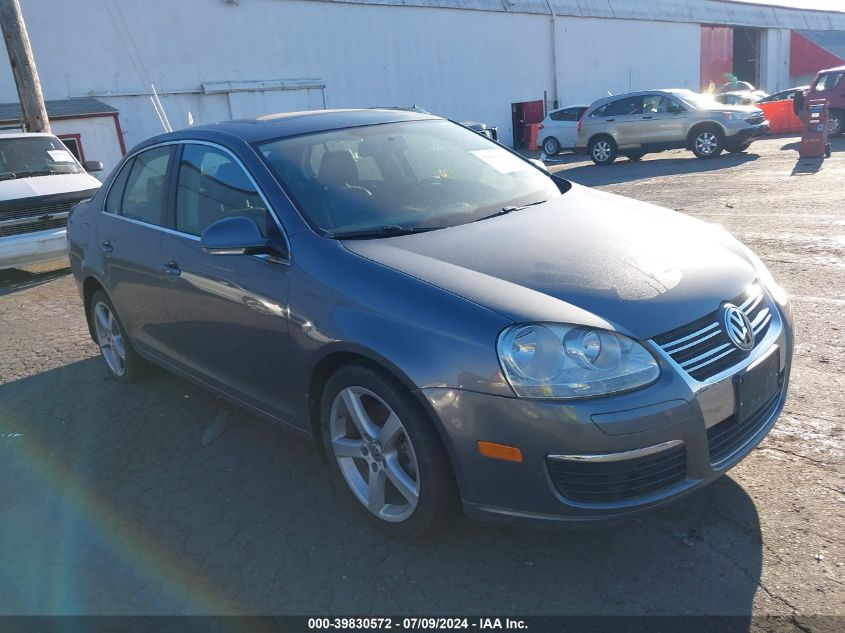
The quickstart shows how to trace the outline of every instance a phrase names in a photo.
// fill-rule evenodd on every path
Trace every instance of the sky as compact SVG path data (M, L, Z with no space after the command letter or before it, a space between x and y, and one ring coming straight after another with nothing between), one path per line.
M845 0L739 0L737 1L746 2L752 4L767 4L799 8L824 10L833 11L840 11L845 12Z

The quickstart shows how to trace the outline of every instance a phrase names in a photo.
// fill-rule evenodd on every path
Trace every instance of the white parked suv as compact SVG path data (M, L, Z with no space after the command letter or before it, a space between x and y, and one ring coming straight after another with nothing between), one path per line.
M574 105L550 111L543 120L540 126L538 137L542 151L549 156L554 156L564 149L574 149L576 145L578 123L581 117L588 107L587 105Z
M66 233L67 218L71 208L80 202L93 196L99 189L101 182L86 172L102 170L102 164L97 161L86 161L82 166L60 140L51 134L13 133L0 135L0 270L65 257L67 248Z

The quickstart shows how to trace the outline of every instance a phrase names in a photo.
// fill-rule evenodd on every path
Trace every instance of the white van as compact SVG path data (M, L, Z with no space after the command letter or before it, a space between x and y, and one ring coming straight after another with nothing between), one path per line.
M87 172L102 171L102 164L97 161L86 161L82 166L58 138L50 134L32 133L2 133L0 137L0 269L16 267L27 264L66 257L66 225L70 209L81 201L92 197L100 187L101 182Z

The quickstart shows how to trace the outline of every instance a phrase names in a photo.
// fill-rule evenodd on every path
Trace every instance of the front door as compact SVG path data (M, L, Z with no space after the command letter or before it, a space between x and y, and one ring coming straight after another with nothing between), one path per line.
M645 95L640 127L641 142L645 146L654 145L656 149L664 149L676 146L683 146L685 138L685 124L684 109L679 103L667 96L657 94Z
M166 145L144 151L125 163L110 189L105 205L105 211L97 225L97 248L101 250L106 289L133 345L159 352L163 350L158 337L158 328L166 316L161 284L160 252L166 206L167 180L174 146Z
M167 316L163 336L172 358L186 371L264 411L286 419L291 419L292 403L283 402L279 385L286 381L289 369L287 296L288 292L287 264L267 257L246 255L210 255L203 252L199 238L206 228L220 219L240 215L253 218L266 236L280 233L264 198L240 163L227 151L212 145L189 143L183 146L179 162L176 186L173 230L164 237L161 248Z

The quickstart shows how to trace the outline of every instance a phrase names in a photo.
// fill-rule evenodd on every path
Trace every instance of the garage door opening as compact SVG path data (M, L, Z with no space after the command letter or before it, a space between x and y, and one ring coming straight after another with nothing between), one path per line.
M742 27L734 27L733 32L733 75L740 81L746 81L759 88L761 82L760 63L761 35L761 29Z

